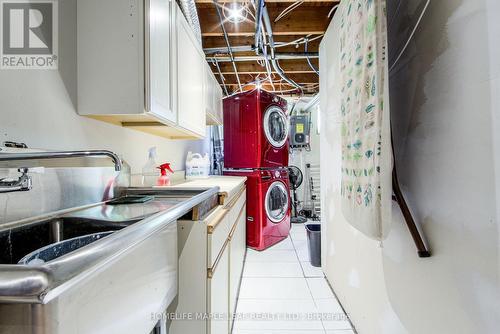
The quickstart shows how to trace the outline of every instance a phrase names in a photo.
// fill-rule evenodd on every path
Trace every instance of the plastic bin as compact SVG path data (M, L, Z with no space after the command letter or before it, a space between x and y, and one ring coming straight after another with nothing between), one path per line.
M308 243L309 252L311 265L315 267L321 267L321 224L306 224L305 227L306 227Z

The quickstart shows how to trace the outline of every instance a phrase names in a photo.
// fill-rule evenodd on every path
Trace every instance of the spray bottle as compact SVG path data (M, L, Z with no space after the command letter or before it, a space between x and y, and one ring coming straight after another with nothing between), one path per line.
M169 186L171 183L168 173L169 172L173 174L175 172L171 169L170 164L171 163L165 163L156 168L158 168L161 172L161 176L158 178L157 182L157 186Z

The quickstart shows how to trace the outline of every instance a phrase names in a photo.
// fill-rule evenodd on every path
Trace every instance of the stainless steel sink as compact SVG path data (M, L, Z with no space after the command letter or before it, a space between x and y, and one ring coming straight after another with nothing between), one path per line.
M0 333L28 333L148 333L156 323L158 313L164 312L177 294L177 219L192 215L204 215L217 204L218 187L210 189L166 190L160 189L128 188L123 195L152 195L156 199L146 203L110 205L106 202L94 204L1 225L0 231ZM107 236L80 248L63 253L47 262L32 265L16 264L22 257L36 250L58 242L95 233L111 231Z

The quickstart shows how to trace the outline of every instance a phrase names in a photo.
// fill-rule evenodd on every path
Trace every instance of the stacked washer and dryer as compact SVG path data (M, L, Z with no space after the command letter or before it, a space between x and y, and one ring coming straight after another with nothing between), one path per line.
M285 239L289 235L290 227L291 205L289 187L288 163L289 155L289 143L288 139L289 125L287 114L287 102L282 98L261 89L257 89L228 97L224 101L224 175L247 176L247 245L251 248L258 250L264 250Z

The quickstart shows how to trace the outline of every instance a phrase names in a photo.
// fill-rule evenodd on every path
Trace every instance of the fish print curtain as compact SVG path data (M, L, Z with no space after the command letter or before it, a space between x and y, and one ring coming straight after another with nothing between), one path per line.
M385 0L343 0L339 6L340 22L340 76L338 81L341 89L341 109L342 181L341 186L342 210L347 221L357 229L373 239L382 240L387 236L391 222L392 174L392 152L390 138L390 123L388 99L387 26Z

